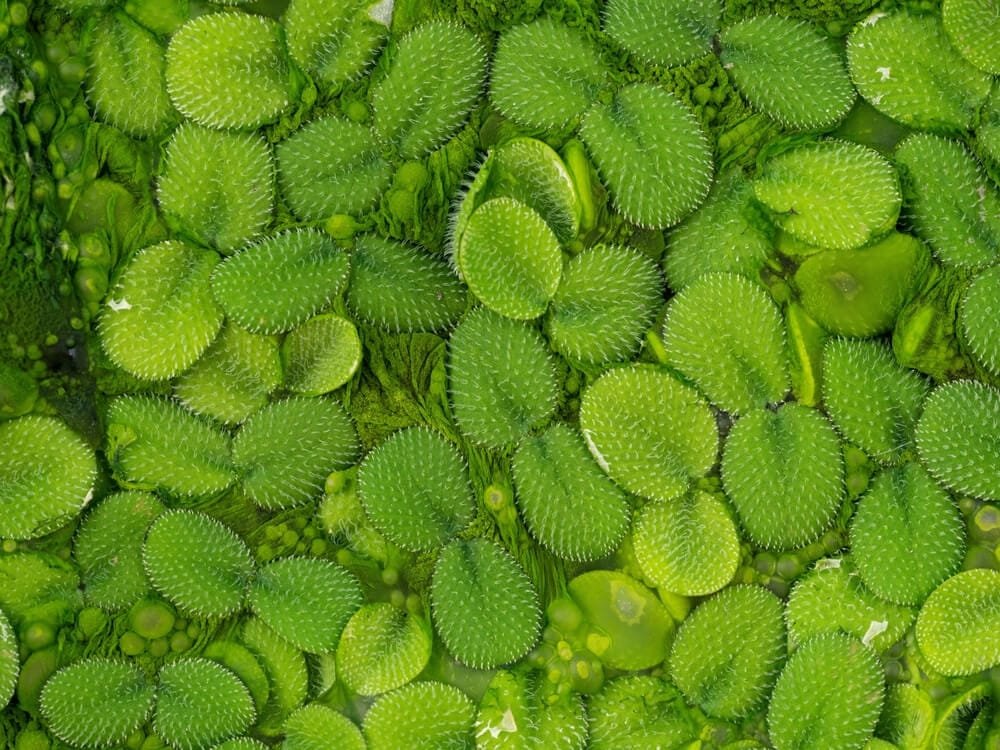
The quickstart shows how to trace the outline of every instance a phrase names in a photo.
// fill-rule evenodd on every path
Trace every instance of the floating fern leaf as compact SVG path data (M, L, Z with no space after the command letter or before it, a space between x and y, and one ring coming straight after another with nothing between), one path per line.
M0 609L0 710L5 709L14 694L20 667L20 662L18 650L18 641L6 615Z
M264 139L257 135L217 132L185 122L173 134L166 147L164 173L158 182L158 201L164 213L180 232L225 254L232 253L248 240L258 235L270 221L274 202L274 166L271 151Z
M811 542L832 522L844 493L844 470L840 443L831 425L819 411L790 402L776 411L764 410L752 412L740 418L733 427L725 444L722 461L722 475L726 492L731 499L744 529L755 543L773 549L793 548Z
M244 645L232 640L217 639L212 641L205 649L201 655L218 663L236 674L246 686L252 696L257 710L261 711L266 709L271 692L269 678L262 665L262 660Z
M786 348L781 317L775 305L759 286L742 277L730 274L707 274L688 286L671 300L666 314L663 333L668 362L694 381L707 396L722 409L734 413L740 413L783 400L789 386Z
M371 707L365 716L363 730L369 750L397 750L404 747L416 750L433 750L449 748L468 748L473 744L472 732L475 715L475 707L466 695L453 686L439 682L427 681L413 683L380 697Z
M851 523L850 535L852 553L862 580L874 593L891 602L907 605L918 605L941 583L960 567L965 551L963 521L956 505L918 463L882 472L861 500Z
M922 687L909 683L889 685L884 706L876 731L880 737L885 737L892 741L895 747L917 747L926 746L932 742L937 722L937 711L928 692Z
M315 653L327 653L335 650L344 626L362 603L361 588L356 578L344 568L324 559L293 557L272 562L260 570L251 588L250 603L255 613L280 635L303 650Z
M629 526L630 510L624 494L603 474L588 452L584 440L576 430L564 424L554 424L539 436L526 439L516 451L513 466L519 509L531 534L558 556L577 561L598 559L612 552L621 541Z
M902 170L908 212L918 233L930 244L935 254L945 265L963 268L977 268L996 262L1000 257L1000 197L974 158L960 143L929 134L914 134L897 147L894 158Z
M531 431L544 425L556 407L557 387L553 365L541 336L525 325L480 308L469 314L454 331L449 342L449 373L451 400L457 422L462 432L476 442L493 447L511 447Z
M251 333L233 324L227 324L212 345L198 361L176 381L174 391L178 399L191 410L229 424L240 423L267 403L267 396L280 385L283 377L277 340L273 337Z
M74 545L74 558L80 567L88 603L113 610L129 606L145 594L149 588L142 562L142 546L149 524L164 510L163 504L152 494L141 492L120 492L105 498L83 520L76 535Z
M728 719L739 719L759 707L768 695L785 654L785 630L781 600L760 586L734 586L705 601L683 621L671 648L670 673L674 681L688 699L710 715Z
M732 580L740 560L740 541L732 514L720 498L707 492L697 491L685 497L665 502L647 504L637 515L633 539L636 557L645 577L657 586L683 596L703 596L719 590Z
M654 264L642 254L629 248L602 244L590 247L572 258L565 267L546 321L546 330L551 346L569 360L594 365L626 360L635 354L662 301L662 281Z
M139 396L123 396L114 400L109 407L106 421L107 443L105 451L116 475L125 486L141 489L160 488L169 493L182 496L208 496L225 490L236 479L231 464L229 438L206 420L195 416L171 400Z
M878 342L834 339L827 343L823 357L823 398L826 409L843 435L881 463L888 464L896 463L912 448L913 436L923 400L929 389L929 383L916 373L902 368L896 361L888 347Z
M154 688L142 671L128 663L103 659L84 659L59 671L46 682L41 694L41 710L51 732L61 740L76 747L93 748L104 748L122 743L133 732L141 727L152 709L154 700Z
M953 490L983 498L1000 499L1000 445L997 440L997 425L1000 421L1000 392L985 384L973 381L955 381L937 387L927 398L916 431L917 446L922 461L936 479Z
M479 207L469 219L457 250L457 267L470 290L487 307L507 317L522 320L534 319L544 313L558 286L562 269L562 256L557 238L539 214L514 199L502 197L489 200Z
M268 750L267 746L255 739L244 737L239 737L224 742L213 747L212 750Z
M941 9L943 27L951 42L964 58L981 70L994 75L1000 74L1000 17L994 4L989 0L944 0Z
M224 524L205 514L186 510L171 510L159 516L149 529L143 550L143 560L147 576L155 588L184 612L203 617L223 617L237 611L242 607L254 570L252 557L244 541Z
M157 735L178 750L200 750L248 730L256 717L253 701L247 689L234 673L214 662L200 657L171 662L160 669L154 726Z
M879 10L857 25L848 39L847 58L851 77L860 94L876 109L903 124L918 129L946 131L963 131L972 125L979 109L990 93L991 78L962 58L949 41L937 14L916 14L903 9L887 14Z
M786 127L815 130L828 128L844 117L854 101L855 93L841 58L817 27L803 21L772 15L761 15L738 23L724 30L720 38L722 50L720 58L740 90L754 107Z
M790 657L776 683L768 711L769 734L776 750L851 750L861 746L872 735L882 707L884 691L884 675L882 667L871 650L854 637L841 633L832 633L813 637L801 645Z
M167 88L174 105L187 117L206 126L223 129L231 128L252 129L273 121L290 105L295 95L292 72L286 57L283 28L275 21L259 15L239 13L219 13L198 16L187 22L172 36L167 52Z
M89 49L90 64L88 96L99 116L110 124L131 135L143 137L159 134L169 126L175 114L166 90L164 49L153 34L122 13L109 13L95 26Z
M93 451L61 421L51 417L25 416L12 421L0 422L0 537L12 539L30 539L48 534L77 516L92 498L97 472L96 458Z
M789 643L793 648L821 633L845 632L869 645L879 653L885 652L907 634L917 615L914 609L889 603L877 596L862 584L850 557L820 560L813 569L796 581L788 600L785 616L789 631Z
M959 323L963 342L978 362L994 375L1000 376L1000 267L994 267L980 273L971 282L963 297L959 311Z
M380 154L376 139L367 127L347 120L330 117L316 120L297 131L276 148L279 175L282 192L296 216L304 220L320 221L334 214L360 214L370 209L388 184L392 174L392 167Z
M305 701L309 690L309 675L305 655L297 648L279 635L258 617L249 617L242 621L241 640L253 654L257 656L270 681L270 703L261 717L261 724L273 729L273 733L277 734L285 718Z
M477 669L489 669L518 660L531 649L539 635L541 614L538 596L529 578L509 554L493 542L481 538L467 541L455 541L443 549L434 568L431 591L434 624L448 650L461 662Z
M437 549L468 525L474 514L472 491L464 458L454 445L435 432L422 428L408 428L395 433L368 454L358 469L358 493L366 513L375 527L391 541L406 549L416 551Z
M674 748L688 746L698 738L699 730L684 701L682 694L668 681L660 677L649 675L631 675L618 678L607 683L601 691L590 700L588 710L590 721L590 750L618 750L624 748Z
M578 119L597 98L610 74L590 43L575 30L551 20L538 20L506 31L499 38L493 62L490 93L494 104L505 116L526 127L539 130L561 128Z
M362 346L357 330L351 320L335 315L317 315L291 331L286 337L282 346L282 357L284 361L285 384L290 390L307 395L320 395L340 388L354 376L361 364Z
M476 722L476 745L479 750L527 750L531 748L545 748L549 750L581 750L585 749L588 730L585 708L581 696L572 694L553 699L547 693L547 687L544 673L536 670L516 669L511 671L500 670L494 676L480 702Z
M355 461L358 451L357 437L350 419L340 405L328 399L293 397L267 406L247 420L233 441L233 461L240 474L245 492L258 505L265 508L284 508L304 503L318 496L327 477L331 472L348 468Z
M1000 628L1000 572L986 569L963 571L945 581L925 600L918 617L916 627L917 642L921 652L933 668L948 676L970 675L1000 665L1000 643L995 636Z
M610 370L585 391L580 412L580 428L597 463L612 479L625 489L653 499L670 500L684 493L691 481L704 476L715 463L718 446L718 431L711 410L698 394L665 371L646 365L634 365Z
M709 51L711 41L717 32L722 9L719 0L610 0L605 10L604 31L630 52L646 62L665 67L681 65Z
M769 158L754 183L754 192L758 200L770 210L775 223L791 235L818 247L848 249L861 246L893 229L898 219L902 199L897 176L891 164L876 151L860 144L830 140L801 146Z
M679 291L706 273L717 272L738 273L752 280L756 279L767 258L772 252L771 233L760 210L753 201L752 184L737 170L722 175L715 183L701 207L670 232L663 265L668 284L675 291Z
M285 738L282 744L282 750L327 750L332 747L341 750L365 750L366 746L360 729L344 715L319 703L313 703L297 710L285 721L284 728Z
M409 683L426 667L431 655L433 640L429 624L418 617L388 603L378 602L365 604L351 617L344 630L337 651L338 676L350 689L362 695L375 695L395 689Z
M348 306L357 318L393 332L432 331L452 325L466 308L466 290L444 262L410 245L384 239L375 235L368 235L358 239L351 257L351 269L347 295Z
M325 0L291 0L283 17L290 55L302 68L316 77L327 90L334 91L359 75L371 61L388 32L389 23L376 15L381 3L377 0L353 0L332 6Z
M470 31L459 25L441 21L432 21L419 26L400 40L397 47L392 51L387 74L373 86L370 95L374 112L374 130L384 142L391 143L403 159L418 159L440 145L461 125L482 89L485 77L486 55L481 43Z
M251 246L220 264L212 278L212 291L227 315L240 326L257 333L277 333L290 330L326 306L339 292L348 280L349 262L346 254L326 235L314 229L294 229L273 236Z
M646 227L661 228L675 224L694 210L707 196L712 180L712 154L708 141L693 113L671 93L650 84L634 84L620 90L610 105L599 104L588 110L579 132L611 193L616 207L630 222Z

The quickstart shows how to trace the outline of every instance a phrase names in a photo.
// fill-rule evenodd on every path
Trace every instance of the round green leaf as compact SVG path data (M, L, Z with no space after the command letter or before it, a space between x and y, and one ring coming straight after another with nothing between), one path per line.
M366 603L352 616L344 629L337 651L337 665L339 678L352 690L362 695L375 695L389 691L409 683L426 667L431 655L433 640L429 624L418 617L388 603Z
M717 34L722 9L719 0L609 0L604 13L604 32L643 61L667 68L680 65L709 52L712 38Z
M363 732L368 744L368 750L398 750L405 747L411 750L441 750L471 747L474 741L472 735L475 713L475 707L469 698L457 688L444 683L427 681L412 683L380 697L366 713L363 724Z
M995 637L1000 627L1000 572L986 569L976 569L959 573L942 583L924 602L917 619L916 632L918 646L933 668L948 676L970 675L1000 665L1000 641Z
M337 389L349 381L361 366L362 348L357 330L351 320L335 315L318 315L288 333L282 345L286 388L306 395L320 395Z

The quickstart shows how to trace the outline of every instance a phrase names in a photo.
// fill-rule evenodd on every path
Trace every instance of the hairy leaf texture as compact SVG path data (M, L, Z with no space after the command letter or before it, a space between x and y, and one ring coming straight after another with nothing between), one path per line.
M662 747L667 748L684 747L697 739L698 725L689 713L682 694L667 679L650 675L627 675L608 682L601 691L590 700L588 710L590 721L590 749L595 750L638 750L642 748Z
M991 0L945 0L941 8L943 27L950 41L963 57L982 71L995 75L1000 74L1000 19Z
M359 728L349 719L341 713L319 703L312 703L297 710L287 719L283 727L285 738L282 744L282 750L325 750L334 747L338 750L365 750L366 744Z
M6 615L0 609L0 710L5 709L14 694L20 667L17 637Z
M946 675L953 676L970 675L997 666L1000 662L1000 643L995 636L1000 626L1000 572L987 569L976 569L959 573L942 583L925 601L918 616L916 627L917 644L933 668Z
M708 52L713 38L718 31L722 8L720 0L610 0L605 8L604 31L619 44L644 61L665 67L681 65Z
M396 750L403 747L415 750L449 750L469 747L472 743L472 733L475 717L475 707L469 698L456 687L436 681L423 681L404 686L377 699L365 716L362 728L369 750Z
M476 722L476 746L480 750L584 750L588 732L587 717L583 701L579 695L570 694L553 701L547 694L546 679L542 671L523 669L501 670L495 674L480 702Z
M962 299L959 311L959 322L962 341L978 362L992 374L1000 377L1000 265L983 271L972 280Z
M376 695L393 690L410 682L426 667L431 655L433 639L429 623L417 616L386 602L373 602L361 606L348 622L339 643L336 659L339 678L352 690L362 695Z
M362 357L362 345L356 327L349 319L336 315L316 315L287 334L282 345L282 357L284 365L285 385L291 390L305 395L316 396L338 389L350 380L360 368Z

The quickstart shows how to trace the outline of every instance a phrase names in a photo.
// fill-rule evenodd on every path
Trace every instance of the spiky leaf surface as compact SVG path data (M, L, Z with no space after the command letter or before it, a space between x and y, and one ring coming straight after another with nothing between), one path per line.
M539 635L541 614L538 596L531 581L513 558L496 543L483 539L453 542L443 549L434 568L431 591L434 624L448 650L461 662L476 669L488 669L518 660L531 649Z
M887 689L883 712L876 729L878 735L889 739L895 747L915 747L926 746L933 742L937 721L936 710L927 691L921 687L911 683L891 684Z
M433 640L429 624L418 617L388 603L376 602L363 605L351 618L344 629L337 651L338 676L351 690L362 695L375 695L395 689L409 683L426 667L431 655Z
M688 107L664 89L648 84L634 84L619 90L611 104L599 104L588 110L579 132L611 194L616 208L632 223L647 227L662 228L675 224L694 210L708 194L713 172L711 149L698 121Z
M248 330L259 333L277 333L290 330L326 306L339 292L348 280L350 260L328 235L313 229L295 229L278 234L254 244L219 265L212 277L212 292L229 318Z
M144 396L121 396L110 403L106 419L107 441L105 451L113 468L123 484L140 489L159 488L171 494L183 496L208 496L225 490L235 479L230 454L230 438L204 419L196 416L171 400Z
M566 264L545 324L551 346L568 360L593 365L626 360L635 354L662 301L663 287L658 270L649 258L635 250L621 246L599 244L588 248L574 257Z
M560 557L578 561L598 559L612 552L621 541L628 528L631 511L623 492L603 474L589 453L582 437L573 427L556 423L539 436L526 439L518 448L513 464L518 506L529 530L534 537Z
M91 499L97 474L97 464L94 452L81 438L56 418L31 415L0 423L0 537L15 539L31 539L51 532L75 518Z
M917 425L916 438L918 450L923 463L937 480L953 490L983 498L1000 499L1000 401L1000 391L985 384L974 381L955 381L937 387L925 401L924 410Z
M698 727L685 706L683 696L672 684L663 678L650 675L634 675L620 677L605 684L604 688L589 701L588 711L590 722L590 750L627 750L658 747L665 748L685 747L698 737Z
M247 420L233 441L233 461L241 478L244 491L258 505L265 508L284 508L304 503L319 495L326 477L332 472L345 469L353 463L358 453L357 437L349 417L339 403L323 398L294 397L268 405Z
M224 742L213 747L212 750L267 750L267 746L257 740L246 737L238 737Z
M718 31L722 8L719 0L609 0L604 13L604 31L624 48L646 62L665 67L680 65L708 52L712 39Z
M74 608L81 607L83 603L80 588L81 583L76 568L70 564L51 554L37 551L23 551L0 555L0 606L14 625L19 625L27 618L33 618L50 613L64 613L68 605Z
M0 609L0 710L6 707L13 696L19 673L20 665L18 642L16 635L3 611Z
M900 366L887 346L878 342L834 338L827 343L823 356L823 398L825 408L844 437L857 445L882 464L895 464L913 450L914 432L923 401L931 385L919 375Z
M337 213L360 214L371 208L392 177L392 168L380 153L376 139L368 127L346 120L330 117L316 120L297 131L276 148L279 176L282 193L295 214L303 220L316 221Z
M767 258L773 251L764 216L753 201L752 183L739 171L729 171L716 181L701 207L670 232L663 264L667 282L672 290L679 291L707 272L729 272L742 275L752 280L756 279Z
M711 401L726 411L738 414L782 400L789 386L786 346L780 313L765 291L749 280L732 274L706 274L691 284L673 298L668 307L663 332L668 362L696 383Z
M794 403L787 403L775 411L761 410L752 412L740 418L730 432L723 451L722 476L726 492L732 501L743 527L754 542L772 549L792 548L812 541L832 522L844 492L844 470L840 443L831 424L819 411Z
M868 337L891 330L902 308L912 297L916 287L921 281L931 262L930 253L922 243L909 235L892 232L886 238L866 247L856 249L820 251L806 258L795 273L794 281L799 290L802 304L812 317L830 332L842 335Z
M187 22L172 36L167 52L167 88L174 105L187 117L208 127L251 129L273 121L290 105L293 96L291 71L286 56L283 29L277 22L259 15L239 13L218 13L198 16Z
M538 130L560 128L578 119L597 98L609 75L608 71L590 42L576 31L553 20L537 20L531 23L511 28L500 35L493 61L490 88L490 95L494 105L505 116L526 127Z
M247 687L258 711L263 711L267 706L271 691L268 675L263 666L263 660L248 648L237 641L220 638L209 643L201 655L219 663L236 674Z
M454 255L471 215L486 201L499 197L511 198L530 208L543 218L562 244L573 240L579 232L582 207L572 176L559 154L543 141L527 137L515 137L493 148L482 163L460 201L452 218L449 239L450 250Z
M484 202L470 217L459 244L456 258L459 271L470 290L486 307L507 317L522 320L534 319L544 313L558 286L562 270L562 255L557 238L541 216L529 207L511 198L501 197Z
M634 365L610 370L585 390L580 412L580 428L597 463L613 480L625 489L652 499L670 500L684 493L691 482L705 475L715 463L718 446L718 432L714 417L707 403L694 391L665 371L649 365Z
M585 620L599 637L595 640L588 638L588 648L593 647L604 665L615 669L628 670L648 669L661 663L666 655L669 643L674 634L674 621L655 593L634 578L621 572L597 569L578 575L569 582L566 589L583 614Z
M453 333L449 342L449 372L451 399L455 417L462 432L474 441L492 447L512 447L531 431L544 425L556 407L557 387L553 365L541 336L525 325L480 308L467 315Z
M158 736L178 750L201 750L243 732L250 727L256 717L253 701L247 689L234 673L214 662L203 658L189 658L172 662L161 668L158 678L159 682L154 727Z
M941 131L964 131L972 124L991 87L991 78L965 60L950 43L937 14L918 14L901 9L888 14L877 10L856 26L848 39L847 56L850 75L860 94L876 109L903 124L918 129Z
M150 526L143 549L143 561L147 575L154 588L185 612L202 617L223 617L241 609L254 571L253 559L245 543L229 528L214 518L203 513L185 510L170 510L160 515Z
M241 641L257 656L270 681L270 700L268 712L283 718L302 705L309 691L309 673L304 653L278 634L258 617L250 617L243 620L241 635Z
M959 322L963 343L979 363L993 374L1000 377L1000 265L986 270L976 276L971 282L962 299L959 311Z
M759 15L724 29L720 39L722 50L720 58L740 90L753 107L789 128L814 130L830 127L846 115L855 98L855 92L841 57L816 26L799 20L772 15Z
M962 518L956 505L918 463L910 464L881 473L860 502L851 523L850 536L852 553L862 580L873 592L889 601L906 605L918 605L941 583L960 567L965 551L965 537Z
M909 630L915 619L915 609L889 603L877 596L863 585L850 558L820 559L813 569L797 580L788 599L785 616L789 631L789 644L794 647L821 633L845 632L869 645L881 654L900 640Z
M210 277L220 259L216 253L177 241L168 241L144 249L132 258L109 295L99 320L99 332L103 348L116 365L143 379L156 380L172 377L190 367L212 343L223 323L223 313L211 295Z
M360 730L352 721L342 714L319 703L313 703L300 708L287 719L283 727L285 738L282 744L282 750L327 750L332 747L341 750L365 750L366 744Z
M872 735L882 707L884 688L883 670L873 651L851 636L841 633L832 633L813 637L801 645L790 657L776 683L768 711L769 734L776 750L856 750Z
M943 27L951 42L964 58L981 70L994 75L1000 74L1000 15L993 0L945 0L941 8Z
M370 708L364 719L363 730L369 750L396 750L403 747L413 750L462 750L473 745L472 732L475 716L475 707L466 695L456 688L440 682L427 681L413 683L380 697Z
M145 492L125 491L104 498L83 520L74 540L74 557L80 568L88 603L112 610L129 606L140 598L149 588L142 562L142 550L146 532L150 524L165 508L154 495Z
M161 209L182 233L225 254L232 253L248 240L258 235L269 223L274 202L275 172L270 146L258 135L218 132L185 122L176 130L167 144L164 172L158 183L158 199Z
M776 224L791 235L816 246L837 249L860 247L894 228L898 219L902 200L898 178L891 164L876 151L860 144L834 140L826 140L794 148L768 159L753 185L756 198L769 209Z
M466 290L443 261L411 245L384 239L375 235L367 235L358 239L351 257L351 268L347 294L347 304L357 319L393 332L433 331L452 325L466 308Z
M429 429L416 427L400 430L379 445L366 456L358 471L358 493L365 511L375 527L391 541L406 549L416 551L437 549L468 525L474 515L474 503L465 460L455 446L437 433Z
M169 126L175 114L166 90L165 67L165 50L155 36L123 13L109 13L95 26L89 49L90 66L88 80L88 96L98 115L108 123L131 135L142 137L160 133Z
M357 330L349 319L333 314L315 316L288 333L282 345L282 357L284 364L285 384L290 390L307 395L320 395L337 389L349 381L360 367L362 358L362 346Z
M388 23L381 22L374 14L380 4L371 0L352 0L332 5L324 0L291 0L284 14L283 23L286 32L289 54L301 67L320 81L326 90L335 90L360 75L371 61L387 34Z
M191 410L229 424L240 423L267 403L268 395L280 385L283 377L278 344L274 337L251 333L232 323L224 326L217 338L201 358L175 382L174 392L176 397Z
M581 696L572 694L564 696L553 702L548 701L544 672L535 670L518 669L510 671L500 670L494 676L480 702L476 722L476 746L479 750L584 750L588 732L586 711Z
M929 243L935 254L945 265L963 268L977 268L996 262L1000 257L1000 196L974 158L964 146L952 140L929 134L916 134L909 137L897 147L894 158L902 173L908 213L918 233Z
M398 47L393 51L387 74L373 86L370 94L374 115L374 130L383 141L392 145L403 159L418 159L445 141L464 121L472 105L481 92L485 78L486 56L483 46L471 32L460 25L443 21L431 21L419 26L398 42Z
M997 666L1000 662L1000 641L995 637L1000 627L1000 572L987 569L963 571L942 583L925 601L918 616L916 627L917 644L933 668L946 675L953 676L969 675Z
M314 653L329 653L335 650L343 628L362 602L361 588L356 578L344 568L324 559L290 557L273 562L261 569L251 587L250 604L256 614L280 635L303 650Z
M737 719L747 715L763 703L772 686L785 655L785 630L782 601L761 586L734 586L703 602L681 624L670 653L670 673L675 683L689 700L710 715L728 719Z
M92 748L110 747L122 742L145 722L153 706L154 698L154 687L143 673L134 665L121 661L94 658L78 661L59 671L46 682L41 694L41 710L50 731L61 740L75 747Z
M718 497L707 492L697 491L687 496L667 502L647 504L637 515L633 539L636 557L645 577L659 587L684 596L703 596L719 590L731 580L736 571L740 556L740 542L735 523L727 505Z

